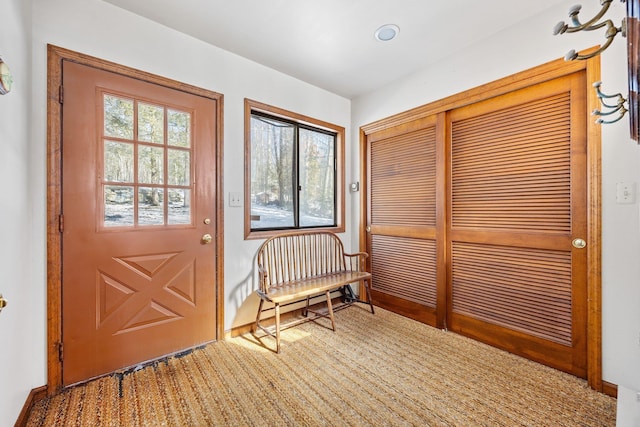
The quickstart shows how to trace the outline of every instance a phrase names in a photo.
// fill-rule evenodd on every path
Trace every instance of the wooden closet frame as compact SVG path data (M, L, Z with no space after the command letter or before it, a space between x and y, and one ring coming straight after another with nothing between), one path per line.
M577 72L585 72L587 85L600 80L601 69L599 56L588 60L567 62L562 59L555 60L533 68L415 108L360 127L360 172L361 192L359 240L361 252L366 249L367 234L365 227L367 223L368 189L367 174L368 167L366 155L367 135L425 117L448 111L551 80ZM602 381L602 315L601 257L601 127L592 120L587 120L587 266L587 379L589 386L595 390L616 396L616 386ZM587 90L587 111L592 111L600 106L595 91ZM594 47L584 52L588 53L598 48Z

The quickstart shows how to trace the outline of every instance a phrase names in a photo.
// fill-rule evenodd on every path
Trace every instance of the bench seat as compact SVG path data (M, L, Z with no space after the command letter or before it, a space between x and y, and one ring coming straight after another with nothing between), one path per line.
M312 296L337 289L348 284L357 282L371 278L371 274L367 272L342 271L322 276L312 277L291 282L272 288L265 295L258 291L259 295L269 302L281 304L299 300L308 296Z

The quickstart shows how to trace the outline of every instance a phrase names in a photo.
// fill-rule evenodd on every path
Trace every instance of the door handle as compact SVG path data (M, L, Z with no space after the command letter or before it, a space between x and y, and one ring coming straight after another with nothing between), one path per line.
M581 249L586 247L586 241L580 238L577 238L572 241L572 245L576 248Z
M369 226L366 227L366 232L371 232L371 227Z
M212 236L209 234L204 234L201 239L201 242L205 244L207 244L211 243L212 240Z

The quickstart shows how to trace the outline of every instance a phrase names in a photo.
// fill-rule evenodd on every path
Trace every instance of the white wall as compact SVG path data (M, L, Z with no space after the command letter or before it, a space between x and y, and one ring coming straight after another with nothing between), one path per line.
M623 386L618 386L618 393L617 403L616 426L619 427L640 427L640 404L639 395L634 391Z
M30 252L32 239L32 208L30 198L29 134L30 124L29 108L31 93L31 1L17 0L7 0L2 3L3 22L0 26L0 54L11 70L15 81L11 93L0 97L0 182L4 183L0 202L0 292L9 303L0 315L0 426L13 425L31 389L43 385L42 376L45 362L43 357L44 351L45 312L42 283L33 280L31 273L33 261Z
M353 100L352 111L353 139L352 149L354 158L358 152L357 131L361 126L377 120L472 88L562 57L571 48L580 50L603 43L605 38L601 32L552 36L552 29L556 22L567 19L567 13L574 0L569 0L486 40L479 40L475 46L379 90ZM603 380L636 389L640 389L640 241L640 216L638 203L631 205L616 204L615 197L616 182L625 181L640 183L640 147L629 138L627 118L615 124L602 127L603 236ZM603 92L627 94L626 64L626 40L619 35L613 45L601 55ZM614 2L608 15L618 26L625 12L623 3ZM584 6L581 16L584 21L592 17L600 9L598 1ZM357 206L352 214L357 218Z

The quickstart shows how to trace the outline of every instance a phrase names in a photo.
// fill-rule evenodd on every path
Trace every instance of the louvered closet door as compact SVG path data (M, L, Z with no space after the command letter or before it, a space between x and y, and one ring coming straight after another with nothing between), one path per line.
M586 124L585 83L583 74L576 74L450 112L450 192L448 248L450 262L448 294L448 321L450 329L582 377L586 377L586 250L572 247L572 239L586 239Z
M435 326L439 322L435 312L438 304L438 282L443 283L443 268L438 271L439 253L443 253L441 244L437 243L437 184L439 180L436 165L437 150L436 117L430 117L368 135L367 141L368 163L368 251L371 257L372 287L372 296L375 304ZM440 298L443 309L445 298Z

